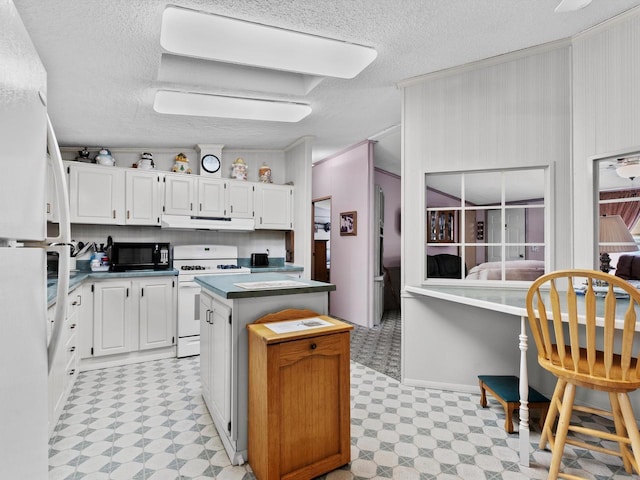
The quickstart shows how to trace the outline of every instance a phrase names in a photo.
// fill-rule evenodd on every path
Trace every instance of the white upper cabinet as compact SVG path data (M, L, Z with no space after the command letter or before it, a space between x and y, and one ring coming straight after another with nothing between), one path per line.
M75 162L66 162L69 176L69 185L70 219L72 223L113 224L124 224L125 182L125 171L114 167L98 167L90 165L85 165Z
M160 226L163 214L194 217L256 219L256 229L292 230L293 186L257 183L231 179L211 178L153 170L143 170L131 168L110 167L73 161L65 161L68 177L71 223L123 225L137 225ZM47 194L49 198L47 218L51 222L56 222L56 208L53 187L49 185Z
M227 183L227 197L229 210L226 215L235 218L254 218L254 189L255 184L243 181L233 180L229 180Z
M285 185L276 185L264 183L260 183L256 185L255 199L256 209L256 229L272 229L289 230L293 229L292 211L293 197L293 187Z
M197 188L197 178L184 174L174 174L176 175L166 174L164 184L164 213L172 215L187 215L191 216L196 214Z
M161 207L159 199L159 194L160 176L158 173L133 169L127 170L125 176L126 184L125 201L126 207L125 222L129 225L160 225L160 211Z
M221 179L210 179L200 178L198 184L198 216L205 217L223 217L227 216L226 193L226 181Z

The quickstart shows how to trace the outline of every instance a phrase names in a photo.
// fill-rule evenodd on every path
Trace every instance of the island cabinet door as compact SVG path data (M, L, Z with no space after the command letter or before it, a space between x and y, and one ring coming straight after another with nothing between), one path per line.
M292 479L311 479L335 469L350 461L350 441L349 332L344 332L266 345L265 341L250 339L250 381L256 380L255 385L250 385L249 438L248 460L258 480ZM262 367L263 375L258 373Z

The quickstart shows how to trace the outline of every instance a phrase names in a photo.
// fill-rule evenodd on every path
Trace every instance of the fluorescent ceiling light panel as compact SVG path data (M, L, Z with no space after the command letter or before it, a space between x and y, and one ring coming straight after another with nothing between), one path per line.
M154 110L159 113L181 115L216 117L265 121L298 122L310 114L312 110L309 105L296 103L283 102L237 97L174 91L160 90L155 93Z
M282 95L305 96L326 77L322 77L227 63L163 53L158 73L158 80L164 83L163 87L167 89L175 88L182 91L191 90L203 92L261 92L259 93L243 93L243 96L260 96L264 93ZM184 74L189 71L189 75Z
M316 75L352 79L371 63L378 56L375 49L364 46L241 20L173 6L169 6L163 11L161 34L161 46L171 53L231 63Z

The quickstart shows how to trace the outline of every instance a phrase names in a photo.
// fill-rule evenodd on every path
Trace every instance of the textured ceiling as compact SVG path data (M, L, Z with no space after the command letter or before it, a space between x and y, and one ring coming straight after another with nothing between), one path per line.
M395 84L404 79L570 36L640 4L640 0L595 0L583 10L564 14L553 13L559 0L216 0L183 0L177 5L371 46L379 52L376 60L353 80L325 78L309 92L292 90L285 94L267 85L263 90L254 82L233 82L227 77L216 82L215 75L233 74L234 67L216 68L168 57L159 44L161 17L166 2L154 0L14 0L49 74L48 97L49 111L61 145L123 147L191 147L199 143L218 143L230 148L283 148L306 135L314 136L313 159L320 159L370 137L388 138L387 129L400 124L401 94ZM157 114L152 108L155 91L160 88L177 88L194 91L233 94L235 85L262 98L282 99L310 103L314 113L298 123L259 122ZM391 139L383 161L392 164L399 154L399 142ZM159 76L161 63L177 65L179 69Z

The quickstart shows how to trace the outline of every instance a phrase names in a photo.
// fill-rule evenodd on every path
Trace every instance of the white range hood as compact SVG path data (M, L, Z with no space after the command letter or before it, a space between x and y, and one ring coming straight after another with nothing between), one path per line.
M255 221L251 218L207 218L193 217L181 215L163 215L161 219L161 228L170 229L196 229L205 230L228 231L253 231L255 228Z

